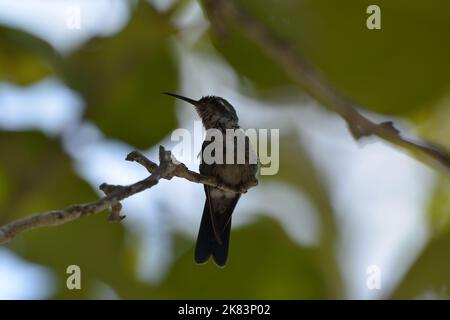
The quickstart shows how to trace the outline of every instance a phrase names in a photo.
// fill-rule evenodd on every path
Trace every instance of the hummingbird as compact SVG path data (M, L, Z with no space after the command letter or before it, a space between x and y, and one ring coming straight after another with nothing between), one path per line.
M206 199L195 248L195 263L200 264L205 263L212 257L217 266L224 267L228 258L229 244L232 215L237 203L241 196L241 192L225 191L219 188L203 185ZM236 161L232 163L220 163L214 162L206 164L204 150L214 139L203 141L199 171L203 175L214 177L225 185L233 187L244 192L251 187L257 185L258 161L255 153L252 148L249 138L245 135L245 160L243 164ZM166 92L165 94L182 100L194 106L208 134L209 129L218 129L223 137L222 141L226 141L227 130L242 130L239 125L239 119L233 106L226 100L217 96L206 96L196 100L176 94ZM230 153L230 146L223 143L223 158L226 159L227 150ZM235 138L234 149L235 158L238 151ZM249 161L253 158L257 161Z

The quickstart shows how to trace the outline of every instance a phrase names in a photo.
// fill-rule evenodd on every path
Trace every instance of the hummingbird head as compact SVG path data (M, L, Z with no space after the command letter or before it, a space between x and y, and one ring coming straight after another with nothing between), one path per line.
M182 100L192 104L195 108L201 119L203 124L206 129L215 128L229 129L238 127L238 123L239 119L233 106L226 100L220 97L214 96L207 96L203 97L199 100L195 100L179 95L171 93L166 92L165 94Z

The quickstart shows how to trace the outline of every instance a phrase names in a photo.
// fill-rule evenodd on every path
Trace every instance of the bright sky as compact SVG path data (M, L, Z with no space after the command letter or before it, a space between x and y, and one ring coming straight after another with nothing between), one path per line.
M294 104L274 107L238 94L238 78L225 62L216 57L200 55L189 50L192 37L181 40L176 46L181 68L181 92L194 97L209 94L224 96L236 106L243 127L294 128L311 156L323 170L322 174L328 183L342 237L336 247L350 298L368 299L386 295L408 266L428 238L424 220L428 186L434 181L434 175L428 168L386 144L378 142L361 147L351 138L345 125L340 118L312 104L299 108ZM70 132L64 140L66 148L73 157L78 172L95 188L100 182L123 183L133 182L145 175L141 168L127 165L122 158L133 148L121 142L105 139L92 123L80 123L80 116L84 107L82 99L56 79L50 78L26 88L19 88L9 83L0 83L0 128L10 130L37 128L51 135ZM139 273L142 278L154 282L161 281L173 257L169 255L171 236L174 231L181 231L195 238L203 203L192 203L192 198L202 198L202 189L190 183L180 180L175 183L161 182L157 193L152 192L136 195L125 202L125 209L130 213L125 221L125 225L141 235L141 251ZM63 52L75 47L94 34L107 34L119 30L127 22L128 10L121 0L67 1L0 0L0 22L23 28L46 39ZM269 215L279 220L293 240L303 245L315 245L321 230L314 205L304 194L279 183L275 185L262 185L250 192L240 204L233 227L239 227L255 219L261 208L261 199L271 199L270 203L284 203L284 208L301 208L296 210L280 210L280 206L264 206ZM51 273L46 268L33 265L19 258L6 249L0 247L0 298L44 298L51 294ZM188 7L176 20L179 26L206 25L197 4ZM383 287L381 291L369 291L366 286L366 269L370 264L381 267ZM66 28L67 7L80 5L82 18L80 31ZM179 105L179 127L190 128L196 117L193 111ZM171 1L155 0L159 8L166 9ZM160 143L170 148L171 144L169 137ZM173 192L179 195L176 202L172 201ZM155 157L155 149L148 151L148 155ZM42 288L48 280L50 288ZM196 29L197 36L205 29ZM191 168L196 169L196 164L190 163Z

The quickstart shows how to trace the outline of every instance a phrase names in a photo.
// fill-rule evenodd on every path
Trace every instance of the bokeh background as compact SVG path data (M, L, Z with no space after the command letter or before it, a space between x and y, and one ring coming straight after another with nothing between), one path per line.
M355 142L342 119L313 100L294 84L278 65L236 27L230 27L220 42L213 32L200 2L193 0L155 0L149 1L89 0L0 0L0 224L34 213L90 201L100 197L99 183L129 184L147 176L143 168L123 160L127 153L137 148L156 160L158 145L173 147L169 134L178 127L192 129L197 116L192 108L160 94L167 90L196 98L211 94L225 97L234 105L244 128L280 128L280 169L277 175L260 177L260 185L241 198L234 215L229 264L220 270L211 263L197 267L193 261L193 248L204 202L203 187L180 179L160 182L155 188L123 201L126 218L121 224L107 224L107 212L60 226L29 231L0 249L0 299L129 299L218 298L311 299L448 298L450 294L450 185L448 173L422 163L412 155L377 138ZM446 0L411 1L319 0L233 0L292 45L324 73L337 88L367 108L361 111L374 121L391 120L405 134L430 140L450 150L450 2ZM381 6L382 30L366 29L366 7L372 3ZM78 264L82 272L82 290L66 289L66 266ZM369 267L375 265L381 272L381 289L371 291L366 284ZM70 28L67 23L75 9L80 11L80 28ZM174 153L194 171L199 166L196 160ZM201 135L195 135L192 142L201 145Z

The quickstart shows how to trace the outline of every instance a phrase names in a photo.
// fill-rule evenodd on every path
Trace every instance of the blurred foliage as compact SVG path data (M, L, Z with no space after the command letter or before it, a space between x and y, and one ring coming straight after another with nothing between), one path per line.
M432 239L425 249L420 255L399 286L391 296L395 299L410 299L421 298L446 299L450 299L450 259L448 253L450 245L450 233L447 233Z
M254 92L253 88L256 88L256 93L259 93L262 98L269 98L275 95L279 95L285 92L284 88L291 85L291 81L279 65L273 63L265 54L261 52L258 46L251 41L236 28L237 27L230 23L223 22L226 27L226 31L225 38L220 37L218 38L212 37L213 43L220 52L234 68L238 71L240 75L244 77L241 82L242 89ZM247 88L249 83L243 79L249 79L251 84L251 88Z
M142 1L135 10L133 18L125 28L117 34L107 38L97 38L93 39L69 56L62 73L67 82L76 90L80 92L86 100L87 106L87 117L93 121L106 135L123 140L139 148L146 148L153 145L165 137L175 127L176 123L173 105L174 101L161 94L166 91L175 91L178 83L176 66L169 46L171 37L175 30L169 22L170 17L159 13L151 6Z
M394 298L408 299L422 297L447 299L450 298L450 256L448 253L450 246L450 181L446 178L440 178L436 186L430 203L429 216L430 224L432 232L430 241L420 254L417 260L408 272L400 286L394 292L392 296Z
M192 263L193 247L181 255L167 279L159 289L161 294L160 298L197 299L300 299L308 298L313 299L323 298L326 294L326 274L320 267L320 249L316 248L312 249L301 248L289 240L284 232L275 221L268 219L261 219L249 227L242 229L234 230L231 235L229 264L224 269L220 269L211 263L199 266Z
M62 150L57 140L50 140L40 133L34 132L8 132L0 131L0 174L2 183L0 189L0 224L3 224L14 218L28 215L34 212L45 211L51 208L63 208L72 203L87 202L96 196L87 183L80 179L73 171L71 160Z
M344 286L336 257L339 234L328 189L316 167L299 142L295 132L284 131L280 148L280 172L276 177L262 177L261 182L272 179L285 182L311 199L320 214L321 238L318 247L304 248L293 243L275 221L263 218L245 228L233 230L229 266L218 270L212 263L200 267L193 263L193 241L176 234L174 243L175 261L160 284L148 284L137 278L136 271L139 241L120 224L106 225L106 213L53 228L37 230L19 237L7 246L28 260L50 267L57 279L54 298L94 298L102 283L109 285L122 298L345 298ZM382 30L371 31L366 28L366 8L372 2L364 0L333 1L329 0L237 0L240 6L259 19L278 36L293 44L299 52L322 71L333 84L370 111L400 116L411 120L418 132L428 139L449 147L450 90L450 2L445 0L421 2L379 0L377 4L382 8ZM175 58L173 42L181 33L173 23L173 9L163 14L144 1L138 1L132 8L130 22L117 34L92 39L66 56L61 56L45 41L25 32L0 25L0 80L27 86L49 75L56 75L81 96L86 104L85 119L92 121L107 136L124 141L138 148L154 146L177 126L173 100L161 95L165 91L175 91L179 84L179 67ZM31 213L91 201L99 196L74 172L71 158L66 155L57 138L50 138L38 132L0 132L0 225ZM436 185L429 206L430 241L393 294L393 298L415 298L432 291L437 296L449 297L450 261L448 253L450 246L450 181L443 176ZM210 41L242 78L242 90L266 99L277 98L294 86L282 69L234 25L225 22L227 33L224 38L217 38L212 31L209 37L200 37L198 48L209 48ZM84 291L68 291L65 287L66 267L71 264L81 265Z
M51 62L58 60L57 54L47 42L25 32L7 27L0 26L0 81L9 81L18 84L25 85L41 79L45 76L49 75L52 71L52 67Z
M450 42L448 41L450 26L450 2L445 0L431 0L426 3L421 2L380 0L375 3L382 8L381 30L370 30L366 28L366 8L374 1L360 0L332 1L328 0L286 0L282 1L262 0L238 0L240 5L261 21L277 35L295 46L299 53L324 72L328 79L349 96L369 110L388 114L407 115L415 111L428 108L449 88L450 80ZM226 40L218 42L218 47L231 64L244 76L252 80L259 87L283 85L288 81L272 63L268 63L265 54L256 48L235 29L227 29Z
M200 266L193 263L193 246L186 247L186 243L192 243L192 239L177 238L180 245L174 248L178 260L160 285L144 284L134 277L136 243L125 246L123 229L119 223L105 227L105 216L98 215L41 232L27 233L23 238L11 247L28 260L51 267L56 273L58 286L56 298L93 298L92 294L99 282L108 284L118 293L121 298L130 299L154 298L159 299L240 299L288 299L317 299L326 297L327 273L321 266L321 253L319 248L302 248L291 242L275 220L262 219L249 227L233 231L229 258L230 264L224 269L220 269L211 263ZM83 271L83 285L85 290L66 290L65 283L67 266L76 263Z
M417 125L417 127L421 135L427 139L445 147L449 150L450 148L450 128L449 124L450 114L450 88L439 101L433 106L416 113L412 119Z
M294 138L292 133L285 132L286 135L280 137L280 169L278 174L274 176L260 177L261 183L266 179L279 179L287 183L300 192L304 192L311 200L315 205L320 215L321 227L321 249L319 252L322 263L321 266L325 271L327 290L327 297L341 297L344 291L339 268L337 264L336 257L334 250L334 244L337 240L336 223L333 214L333 210L328 192L314 164L299 142Z

